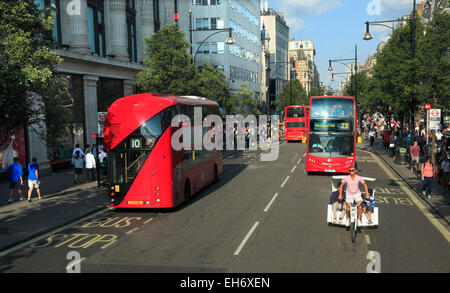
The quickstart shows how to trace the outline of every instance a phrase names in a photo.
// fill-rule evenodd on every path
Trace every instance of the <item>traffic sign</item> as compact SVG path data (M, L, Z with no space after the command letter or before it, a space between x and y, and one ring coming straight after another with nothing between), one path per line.
M430 109L429 112L429 129L432 130L438 130L440 129L441 113L441 109Z
M426 111L427 110L431 109L431 105L430 104L426 104L425 107Z

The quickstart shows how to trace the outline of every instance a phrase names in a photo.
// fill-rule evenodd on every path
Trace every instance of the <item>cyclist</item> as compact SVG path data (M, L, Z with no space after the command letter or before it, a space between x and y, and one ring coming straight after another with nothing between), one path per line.
M368 187L362 177L355 174L357 170L355 166L351 166L349 170L351 174L343 178L339 187L339 195L338 199L342 201L342 196L343 186L347 183L346 190L346 198L345 200L347 204L346 206L347 222L347 226L351 225L350 224L350 205L355 201L358 207L357 217L358 221L358 226L361 226L362 205L361 204L363 200L361 194L359 187L360 182L364 186L366 194L366 198L370 198L370 193L369 195Z

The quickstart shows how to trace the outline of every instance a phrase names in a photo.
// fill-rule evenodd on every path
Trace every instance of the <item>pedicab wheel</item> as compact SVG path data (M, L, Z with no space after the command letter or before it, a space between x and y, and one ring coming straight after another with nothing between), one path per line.
M351 229L350 227L351 234L351 238L352 242L355 242L356 232L356 223L355 221L351 223Z

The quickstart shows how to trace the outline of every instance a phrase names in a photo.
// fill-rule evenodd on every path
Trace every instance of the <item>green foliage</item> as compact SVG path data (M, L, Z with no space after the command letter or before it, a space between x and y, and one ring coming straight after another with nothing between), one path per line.
M221 109L226 113L231 113L236 105L235 96L230 95L230 90L224 73L205 62L201 71L197 71L192 61L192 56L187 53L190 45L185 38L184 32L178 28L176 24L173 24L165 26L150 37L145 39L146 45L146 55L149 57L143 61L147 69L137 74L136 81L140 92L149 92L174 95L195 95L204 97L217 101Z
M191 61L191 56L186 52L190 45L185 39L184 32L179 29L176 24L165 25L160 31L154 33L150 38L146 38L145 41L147 47L145 54L150 58L144 59L144 64L149 69L139 72L136 78L136 82L141 92L155 92L163 94L180 95L194 95L196 87L194 82L196 73L194 65Z
M377 62L372 71L373 76L368 80L367 87L358 90L358 99L361 104L361 108L367 111L379 111L386 112L390 106L391 111L401 116L405 113L410 113L412 109L429 102L435 108L449 109L450 99L450 90L449 86L450 66L449 50L450 46L450 15L444 14L435 14L432 21L425 25L417 18L416 25L415 58L412 60L411 37L411 26L409 22L403 27L397 28L382 51L377 57ZM365 82L358 77L358 83L365 84Z
M252 114L255 115L259 115L260 113L258 109L258 103L253 90L249 89L245 83L243 83L242 82L240 92L231 94L233 100L236 101L235 108L235 113L237 114L241 114L245 116Z
M5 138L18 127L43 122L52 123L54 117L60 122L64 120L62 107L55 100L55 78L56 66L63 60L52 51L54 44L49 38L53 23L51 17L44 18L32 0L22 1L0 1L0 8L0 59L0 118L0 138ZM35 129L42 138L47 139L52 136L54 132ZM50 108L51 103L53 111L46 112L46 107Z
M204 97L217 101L221 108L227 113L231 113L236 102L235 97L230 94L230 90L224 73L205 62L201 71L196 74L194 80L196 95Z
M419 81L418 94L419 101L423 104L429 103L435 108L450 109L450 81L449 83L450 69L450 15L446 13L441 14L435 14L432 20L427 28L425 36L419 40L417 54L418 67L417 76Z
M312 87L309 94L309 97L314 96L324 96L324 91L323 87L320 86L320 85L316 85Z
M283 86L282 91L278 95L278 107L279 111L283 111L286 106L291 105L308 105L308 97L306 92L298 79L293 79L295 80L291 80Z

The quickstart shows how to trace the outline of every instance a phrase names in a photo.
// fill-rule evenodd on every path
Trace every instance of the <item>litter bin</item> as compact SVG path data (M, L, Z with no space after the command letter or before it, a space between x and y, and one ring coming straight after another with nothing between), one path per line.
M397 152L396 159L395 163L399 165L404 165L408 164L408 160L407 149L405 148L399 148Z

